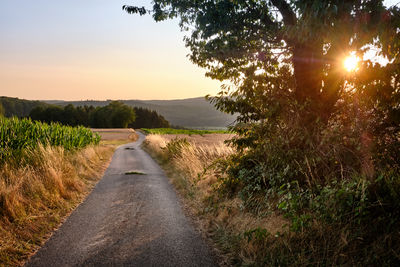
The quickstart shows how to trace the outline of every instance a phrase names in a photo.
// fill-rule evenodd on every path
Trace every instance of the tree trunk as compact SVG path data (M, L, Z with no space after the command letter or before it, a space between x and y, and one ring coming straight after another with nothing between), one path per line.
M312 47L308 47L304 45L299 45L294 47L293 52L293 58L294 74L296 82L296 90L295 94L297 99L299 103L303 103L308 100L315 102L313 105L318 103L320 98L320 93L322 86L322 71L323 65L321 57L322 53L319 49L316 49Z
M324 81L323 73L324 63L323 58L322 45L313 44L311 45L298 45L293 48L293 58L294 74L296 82L296 89L295 94L297 101L301 104L308 102L307 109L309 118L304 118L311 123L314 119L319 118L323 120L328 120L333 110L333 106L337 100L337 94L326 88L327 84L323 85L323 79Z

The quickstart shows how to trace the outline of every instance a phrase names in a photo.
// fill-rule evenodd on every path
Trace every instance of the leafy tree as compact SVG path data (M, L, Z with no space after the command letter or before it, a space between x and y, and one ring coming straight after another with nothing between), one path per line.
M126 105L121 102L117 101L113 101L108 105L103 108L108 111L110 115L111 123L112 127L121 128L125 128L129 126L127 125L133 122L134 122L136 117L135 112L133 108Z
M342 65L344 57L353 51L361 57L369 51L379 50L378 54L387 58L391 63L384 68L393 75L397 75L397 68L399 50L399 11L397 7L385 8L381 0L357 1L313 1L305 0L291 1L281 0L259 1L246 1L214 0L210 1L166 0L155 0L152 10L131 6L122 7L126 12L143 14L152 13L156 21L177 17L181 19L180 25L184 31L191 29L190 33L185 39L186 44L191 50L190 59L198 65L208 70L207 75L212 78L220 80L229 80L234 86L234 91L227 90L228 86L221 92L221 97L214 100L219 108L228 112L239 112L241 116L238 121L265 119L265 107L270 112L276 108L276 103L272 107L265 104L278 94L286 99L290 97L301 105L307 105L312 120L318 117L329 118L336 108L336 104L346 91L348 74L344 71ZM361 68L372 68L371 62L365 62ZM395 92L395 86L388 85L391 92ZM230 101L225 97L230 95Z
M129 13L152 14L156 21L179 17L182 29L190 32L184 40L191 51L190 58L194 63L206 69L209 77L227 82L218 96L211 99L219 109L231 113L240 113L235 128L238 135L232 142L239 151L221 165L224 174L219 180L218 189L241 197L246 208L262 214L264 209L277 209L290 220L290 230L302 233L298 236L289 234L289 243L279 246L279 239L272 239L270 261L264 265L309 265L322 262L328 265L385 265L396 265L400 251L398 229L400 203L400 80L400 10L398 6L385 7L382 0L321 0L317 1L301 0L234 1L230 0L154 0L152 10L130 6L122 7ZM321 230L324 242L313 246L317 249L315 253L301 247L298 237L315 236L312 226ZM339 246L340 241L326 240L325 236L338 236L347 232L351 240L364 240L351 246ZM360 59L358 70L349 72L343 68L344 58L352 53ZM364 56L371 53L385 59L387 64L367 60ZM299 259L310 252L311 257L306 262ZM345 255L339 261L335 255Z
M238 157L239 162L244 154L259 164L262 158L265 166L275 166L278 173L288 166L296 170L295 162L303 161L309 151L316 160L316 168L322 181L332 172L331 166L320 158L346 162L348 167L364 174L368 173L366 165L384 166L386 160L398 167L400 122L400 10L397 6L385 7L382 0L321 1L298 0L240 1L222 0L200 1L176 0L154 0L153 10L131 6L122 6L129 13L152 14L156 21L179 17L181 28L189 32L184 41L191 51L190 58L194 63L206 69L208 77L228 82L217 97L211 98L217 108L229 113L238 113L237 123L234 128L239 135L232 142L239 150L247 152ZM316 155L315 151L329 141L339 145L343 138L354 141L350 147L331 157ZM358 71L346 71L342 61L352 53L360 58ZM387 60L387 65L364 59L369 52ZM290 179L306 179L307 175L298 170L300 174L292 175ZM246 163L238 166L250 169L254 167ZM375 163L368 163L368 157L374 157ZM364 149L359 149L359 144L366 144Z
M64 120L64 111L62 107L53 105L55 106L50 106L44 110L46 110L46 120L48 120L50 122L63 122Z
M47 122L49 121L46 121L45 112L45 108L40 106L39 107L33 108L29 114L29 117L34 120L45 122Z
M96 128L112 128L112 127L109 116L110 115L104 107L97 107L90 115L90 123L91 127Z
M170 126L169 122L162 116L160 115L155 111L150 110L145 108L138 107L134 107L135 111L137 117L135 121L135 122L130 125L133 128L169 128Z
M76 126L81 124L76 123L74 116L75 110L75 108L71 105L69 105L64 108L59 106L54 105L51 105L47 106L39 106L31 110L29 117L33 119L34 120L36 120L48 123L54 122L58 122L65 125Z

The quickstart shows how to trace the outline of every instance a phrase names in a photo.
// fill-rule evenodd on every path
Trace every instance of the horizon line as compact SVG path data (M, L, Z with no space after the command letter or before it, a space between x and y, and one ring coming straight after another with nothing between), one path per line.
M21 100L37 101L41 101L43 102L48 101L73 102L92 101L169 101L184 100L193 99L204 98L204 100L206 96L190 97L184 98L164 99L88 99L72 100L52 99L34 99L22 98L15 96L9 96L1 95L0 97L20 99Z

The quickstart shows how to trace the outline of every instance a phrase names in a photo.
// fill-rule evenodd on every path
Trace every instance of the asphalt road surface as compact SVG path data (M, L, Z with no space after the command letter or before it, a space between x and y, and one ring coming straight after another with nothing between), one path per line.
M211 251L194 228L189 219L185 217L175 192L164 173L158 165L140 146L144 139L141 133L137 142L121 146L116 150L111 163L104 176L88 197L71 215L38 252L30 260L26 266L217 266ZM132 171L145 173L143 174L125 174Z

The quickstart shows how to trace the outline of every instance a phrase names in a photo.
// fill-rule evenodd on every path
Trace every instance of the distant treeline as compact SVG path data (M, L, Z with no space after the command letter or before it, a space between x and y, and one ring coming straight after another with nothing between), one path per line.
M81 125L94 128L124 128L128 127L137 128L149 128L170 127L169 122L164 117L153 111L147 109L128 106L118 101L114 101L105 106L101 107L87 106L80 106L76 107L70 104L64 107L52 105L46 107L40 106L33 109L29 115L33 120L50 123L51 122L58 122L64 125L76 126Z
M0 102L0 118L2 115L3 117L5 112L4 108Z
M134 107L134 110L136 115L136 119L132 124L131 122L130 127L135 128L167 128L171 127L170 123L161 115L156 112L157 111L147 109L145 108L138 107Z
M175 100L118 100L131 107L139 107L155 111L166 119L175 127L204 128L224 128L235 120L237 115L232 115L221 112L215 108L212 104L205 100L204 97ZM112 100L98 101L94 100L74 101L51 100L41 101L36 101L0 96L0 104L2 103L6 111L5 116L8 117L16 116L20 118L29 116L31 110L38 106L47 106L51 105L64 106L71 104L75 106L104 106L109 104Z

